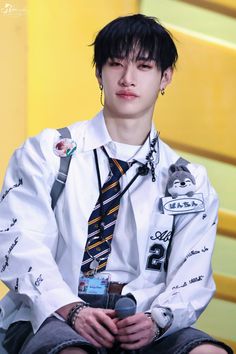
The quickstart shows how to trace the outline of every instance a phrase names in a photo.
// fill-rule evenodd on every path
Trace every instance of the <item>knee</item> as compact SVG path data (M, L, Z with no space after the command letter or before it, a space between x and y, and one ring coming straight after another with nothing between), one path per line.
M78 348L74 347L69 347L71 348L66 348L59 352L59 354L88 354L88 352L82 349L77 347Z
M189 354L227 354L227 351L224 349L216 345L212 344L201 344L189 352Z

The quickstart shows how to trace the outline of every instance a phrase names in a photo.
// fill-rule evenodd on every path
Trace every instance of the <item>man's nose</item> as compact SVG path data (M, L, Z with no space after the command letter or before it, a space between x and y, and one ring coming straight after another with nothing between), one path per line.
M119 82L120 85L123 86L127 87L131 86L135 86L136 85L135 80L135 71L133 66L132 63L130 63L124 66L122 74L120 79Z

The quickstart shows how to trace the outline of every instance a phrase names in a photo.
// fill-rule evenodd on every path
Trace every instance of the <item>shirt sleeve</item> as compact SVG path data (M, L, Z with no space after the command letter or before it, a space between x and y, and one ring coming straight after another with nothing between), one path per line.
M218 205L218 199L214 190L208 180L206 172L202 166L194 167L192 172L196 176L197 193L202 193L204 199L205 211L176 216L175 219L175 228L172 241L166 280L166 285L165 289L156 299L152 304L152 309L156 307L166 307L171 309L173 314L173 321L171 327L166 331L164 335L170 334L182 328L190 326L196 321L211 299L215 290L215 286L212 275L211 260L214 247L217 223Z
M55 178L55 173L59 166L59 158L53 154L53 140L58 136L57 132L48 129L36 137L26 141L24 145L15 152L9 164L0 198L0 240L1 244L0 255L0 273L1 279L11 291L18 295L25 305L30 308L32 326L35 332L43 321L61 306L79 300L64 281L55 262L57 249L58 231L57 224L51 206L50 190Z

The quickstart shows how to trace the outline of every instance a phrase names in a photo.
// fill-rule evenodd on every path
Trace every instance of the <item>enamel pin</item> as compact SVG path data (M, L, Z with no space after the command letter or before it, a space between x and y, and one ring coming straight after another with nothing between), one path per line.
M162 198L162 205L164 214L174 215L179 214L194 213L206 210L205 209L203 194L201 193L195 193L196 186L196 182L194 176L190 172L185 165L180 165L172 164L169 169L169 178L167 184L167 196Z
M75 141L69 138L61 138L61 139L57 141L54 145L53 150L56 155L60 157L67 157L72 155L75 151L77 147L77 145Z

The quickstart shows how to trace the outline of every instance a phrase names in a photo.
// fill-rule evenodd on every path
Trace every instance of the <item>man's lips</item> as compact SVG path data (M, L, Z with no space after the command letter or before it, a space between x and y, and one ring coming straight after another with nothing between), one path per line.
M121 90L117 92L116 91L116 95L122 98L129 99L133 99L138 97L139 96L135 93L130 91Z

